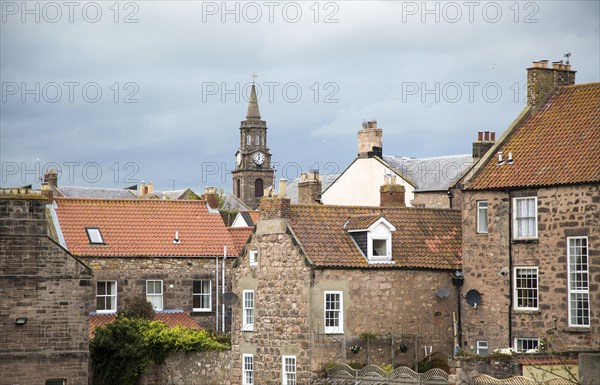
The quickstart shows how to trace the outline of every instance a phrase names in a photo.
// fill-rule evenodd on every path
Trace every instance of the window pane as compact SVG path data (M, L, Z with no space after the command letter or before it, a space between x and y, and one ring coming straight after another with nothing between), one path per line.
M477 232L480 233L487 233L488 231L488 206L487 201L478 201L477 226Z

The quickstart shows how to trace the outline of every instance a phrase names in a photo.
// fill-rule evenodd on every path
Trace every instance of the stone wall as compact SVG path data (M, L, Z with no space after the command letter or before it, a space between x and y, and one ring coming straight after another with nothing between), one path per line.
M438 208L450 208L450 200L446 191L442 192L415 192L414 197L410 204L415 207Z
M81 263L47 236L46 201L30 195L14 196L0 195L0 292L2 296L0 303L0 383L4 385L44 383L48 379L66 379L69 384L86 384L88 380L88 314L91 303L91 270ZM16 325L16 318L27 317L25 325Z
M546 338L549 349L557 351L570 350L588 350L600 347L600 314L597 310L600 299L600 217L600 185L580 185L515 191L511 191L511 196L538 196L538 239L531 241L511 241L509 236L510 196L504 191L465 191L462 196L463 214L463 264L465 275L464 293L470 289L476 289L482 293L482 302L476 309L463 303L464 350L473 350L477 340L488 340L490 350L509 346L516 337ZM567 260L566 253L568 236L587 236L589 251L589 284L591 327L574 329L568 326ZM512 266L538 266L539 311L518 311L510 309L510 298L512 291L510 286L511 272L509 258L509 247L512 254ZM488 200L489 232L485 234L476 234L476 213L478 200ZM511 316L511 336L509 339L509 312Z
M117 310L122 309L128 300L134 297L146 295L146 280L163 280L163 309L181 309L189 314L203 327L210 330L215 330L216 302L216 288L215 275L216 263L215 258L203 257L182 257L178 258L170 257L83 257L82 259L94 272L94 293L96 281L117 280ZM192 291L194 280L211 280L212 312L193 312ZM226 280L227 292L231 287L231 276L233 263L238 257L228 257L226 264ZM221 292L222 276L221 277L222 258L219 258L219 296ZM222 309L221 302L219 308L219 314Z
M227 385L231 384L230 380L231 368L230 361L231 355L231 351L216 352L210 351L208 352L182 352L169 355L163 364L159 365L152 364L148 367L140 380L139 385Z
M255 383L276 383L280 379L282 355L295 355L297 359L297 372L299 384L306 384L324 376L327 363L340 362L406 365L414 367L417 360L425 356L425 347L451 355L453 342L452 321L456 305L456 297L449 271L384 269L313 269L303 255L302 250L293 237L286 220L261 219L257 225L256 232L246 249L259 251L256 266L250 265L247 255L240 257L234 270L233 287L239 299L233 310L232 341L232 384L241 383L243 354L254 354ZM326 290L341 291L343 300L343 334L324 334L324 294ZM243 290L254 290L254 331L242 331ZM443 299L437 298L436 291L443 287L448 288L451 296ZM355 345L362 347L357 354L352 353L350 348ZM364 338L367 334L376 337L367 345ZM400 345L406 345L409 351L401 352Z

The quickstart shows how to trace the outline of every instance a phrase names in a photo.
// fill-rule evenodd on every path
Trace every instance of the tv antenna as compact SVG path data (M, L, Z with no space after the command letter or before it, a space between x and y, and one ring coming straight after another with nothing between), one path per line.
M569 59L570 58L572 54L570 52L565 54L564 55L565 59L566 57L566 64L568 65L570 64Z

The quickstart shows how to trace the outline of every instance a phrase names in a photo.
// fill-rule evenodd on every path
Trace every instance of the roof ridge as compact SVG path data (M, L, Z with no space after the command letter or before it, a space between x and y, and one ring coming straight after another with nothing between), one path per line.
M206 203L206 199L177 199L179 200L171 199L140 199L136 197L132 198L95 198L73 197L56 197L55 200L60 201L69 201L73 202L76 201L97 202L101 202L105 201L112 202L142 203L155 203L172 204L195 203Z

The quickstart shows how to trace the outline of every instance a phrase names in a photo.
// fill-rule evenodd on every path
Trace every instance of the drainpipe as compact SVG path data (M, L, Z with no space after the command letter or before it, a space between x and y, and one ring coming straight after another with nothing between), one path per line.
M216 256L216 275L215 282L216 286L215 290L216 298L216 328L215 332L218 333L219 327L219 298L218 294L219 282L219 265L218 256Z
M453 199L454 195L452 191L449 189L448 188L447 193L449 200L449 208L452 209L453 207Z
M225 275L226 263L227 251L227 247L225 244L224 249L224 256L222 262L222 294L226 293L225 292ZM225 304L223 301L222 308L222 332L225 333Z
M459 349L462 349L462 327L461 304L461 287L464 282L464 273L460 270L455 270L452 279L452 283L456 288L457 304L456 302L457 310L457 344L459 347ZM453 351L453 356L456 354L454 346Z
M513 220L513 216L512 197L509 190L507 188L506 192L508 196L509 200L508 233L508 247L509 269L509 298L508 321L508 347L512 347L512 317L513 297L512 293L513 283L513 261L512 252Z

